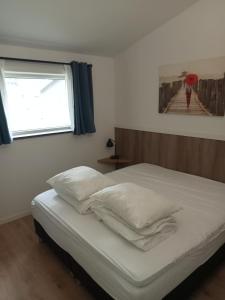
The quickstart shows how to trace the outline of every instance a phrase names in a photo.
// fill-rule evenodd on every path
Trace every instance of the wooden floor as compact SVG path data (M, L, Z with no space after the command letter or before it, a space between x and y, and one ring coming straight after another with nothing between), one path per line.
M25 218L0 226L0 300L93 300L93 297L81 286L77 280L72 277L60 261L50 250L44 243L39 243L34 231L31 217L25 217ZM225 262L220 267L213 271L205 282L202 283L190 299L195 300L225 300ZM183 299L187 299L184 294Z

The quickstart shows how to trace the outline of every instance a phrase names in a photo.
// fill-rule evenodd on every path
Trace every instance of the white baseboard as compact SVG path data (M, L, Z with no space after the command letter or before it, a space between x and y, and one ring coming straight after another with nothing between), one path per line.
M24 211L20 212L20 213L5 217L1 218L0 219L0 225L11 222L12 221L16 220L23 217L27 216L31 214L31 211L29 210Z

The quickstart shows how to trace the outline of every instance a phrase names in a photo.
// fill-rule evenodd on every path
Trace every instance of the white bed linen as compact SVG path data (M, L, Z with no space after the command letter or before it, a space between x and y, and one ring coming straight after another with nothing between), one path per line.
M185 209L177 213L178 229L176 233L146 253L140 251L115 234L105 226L96 220L93 215L81 216L66 203L58 198L53 190L42 194L34 199L32 211L34 216L57 243L73 256L94 279L99 284L116 299L121 300L131 299L154 300L159 299L166 295L200 265L206 261L225 241L225 188L224 184L146 164L141 164L110 173L108 176L118 182L133 182L170 196Z
M62 191L58 188L54 188L55 192L57 193L59 197L67 202L71 205L81 214L86 214L91 213L90 207L92 202L89 198L85 200L81 201L79 201L67 194Z
M148 251L159 243L167 238L176 231L177 227L175 217L171 216L160 220L151 225L146 227L142 229L137 229L133 228L124 222L121 218L116 215L111 211L103 207L94 207L93 211L99 220L101 221L116 233L124 238L138 248L143 251Z

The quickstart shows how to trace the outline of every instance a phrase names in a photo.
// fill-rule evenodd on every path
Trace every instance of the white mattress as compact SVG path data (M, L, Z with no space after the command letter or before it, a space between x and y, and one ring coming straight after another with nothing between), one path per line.
M167 294L219 249L225 242L225 184L147 164L140 164L110 173L108 176L118 182L134 182L145 187L151 188L180 203L183 208L176 216L178 224L177 232L154 248L147 252L140 251L110 230L96 219L94 215L79 215L69 204L58 198L54 191L50 190L37 196L33 201L32 210L34 218L43 226L47 233L81 265L97 283L113 297L118 300L135 299L147 300L152 299L160 299Z

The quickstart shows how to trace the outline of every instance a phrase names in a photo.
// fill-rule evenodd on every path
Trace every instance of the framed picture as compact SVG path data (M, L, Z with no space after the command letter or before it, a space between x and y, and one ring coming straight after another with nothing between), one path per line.
M178 64L164 65L159 67L159 113L174 114L199 115L204 116L224 116L225 104L225 57L221 57L219 58L207 59Z

